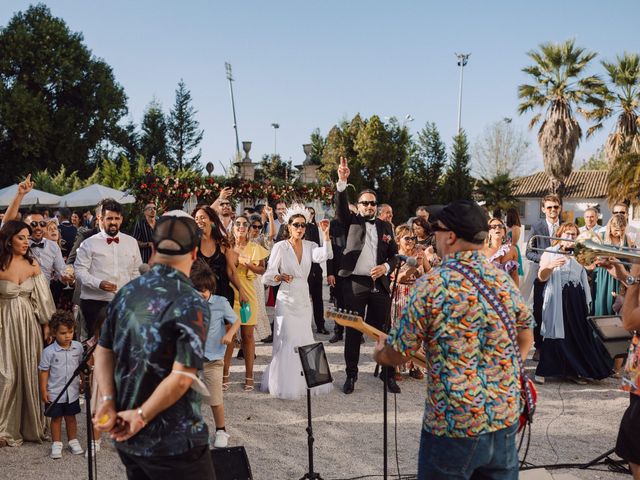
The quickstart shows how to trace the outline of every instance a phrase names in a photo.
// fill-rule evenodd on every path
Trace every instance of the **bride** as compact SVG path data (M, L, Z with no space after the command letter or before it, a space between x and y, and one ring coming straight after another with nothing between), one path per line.
M320 263L333 257L329 233L329 220L323 220L318 223L323 236L323 244L320 248L315 242L303 240L309 215L304 206L294 204L287 211L284 217L287 227L288 238L275 244L268 261L268 267L262 278L263 284L273 286L280 285L276 298L272 360L262 376L261 390L283 399L298 399L306 394L306 383L302 374L302 365L295 347L311 344L315 342L312 332L312 309L307 281L312 262ZM330 392L332 384L312 388L311 394L316 395Z

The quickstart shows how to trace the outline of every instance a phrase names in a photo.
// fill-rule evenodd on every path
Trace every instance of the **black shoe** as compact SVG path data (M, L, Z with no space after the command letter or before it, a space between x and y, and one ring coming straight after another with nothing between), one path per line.
M401 390L394 378L389 378L386 380L387 386L387 391L396 394L400 394ZM384 379L382 375L380 377L384 382Z
M361 339L360 343L363 344L365 343L365 339L363 335L361 338Z
M244 359L244 356L242 348L241 350L240 348L237 354L236 358L240 359Z
M343 335L337 333L333 333L335 334L329 339L329 343L336 343L343 340Z
M316 329L318 334L328 335L330 332L323 327L323 328Z
M262 343L272 343L273 341L273 335L270 335L260 341L262 341Z
M349 394L353 393L356 380L354 377L347 377L343 387L343 391L345 394Z

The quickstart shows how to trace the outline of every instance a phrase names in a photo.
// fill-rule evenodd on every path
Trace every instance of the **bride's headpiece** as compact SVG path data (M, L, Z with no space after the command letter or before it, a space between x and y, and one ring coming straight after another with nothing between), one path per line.
M288 224L290 219L295 216L303 216L306 222L310 222L310 215L306 208L303 204L295 203L288 207L283 217L284 223Z

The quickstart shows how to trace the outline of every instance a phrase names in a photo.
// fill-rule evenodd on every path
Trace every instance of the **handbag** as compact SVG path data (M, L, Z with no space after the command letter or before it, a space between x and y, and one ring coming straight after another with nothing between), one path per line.
M509 315L504 306L493 292L483 280L469 267L459 262L450 262L447 266L460 273L468 279L485 298L492 307L506 328L514 349L517 364L520 374L520 388L523 408L519 420L519 424L518 431L521 431L527 424L531 424L533 419L537 398L537 392L533 383L526 373L517 341L517 334L514 326L510 319Z
M636 395L640 395L640 337L637 332L634 332L629 348L622 374L622 380L621 389Z

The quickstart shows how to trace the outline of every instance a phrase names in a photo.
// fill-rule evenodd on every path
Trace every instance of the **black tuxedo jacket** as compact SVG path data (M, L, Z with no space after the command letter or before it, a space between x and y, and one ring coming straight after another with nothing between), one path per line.
M346 278L352 274L364 246L366 235L366 221L364 217L352 213L349 208L346 189L342 192L336 192L336 213L346 232L346 242L339 268L338 275ZM375 223L378 239L376 265L387 263L390 267L390 273L394 268L397 260L396 256L398 249L395 241L391 224L376 218ZM380 278L380 282L386 290L390 292L389 277L386 275Z
M539 238L528 241L526 249L526 258L534 262L539 264L543 252L541 251L532 250L532 246L534 248L545 249L551 247L551 241L546 238ZM532 236L536 235L551 236L546 220L545 218L532 227Z

